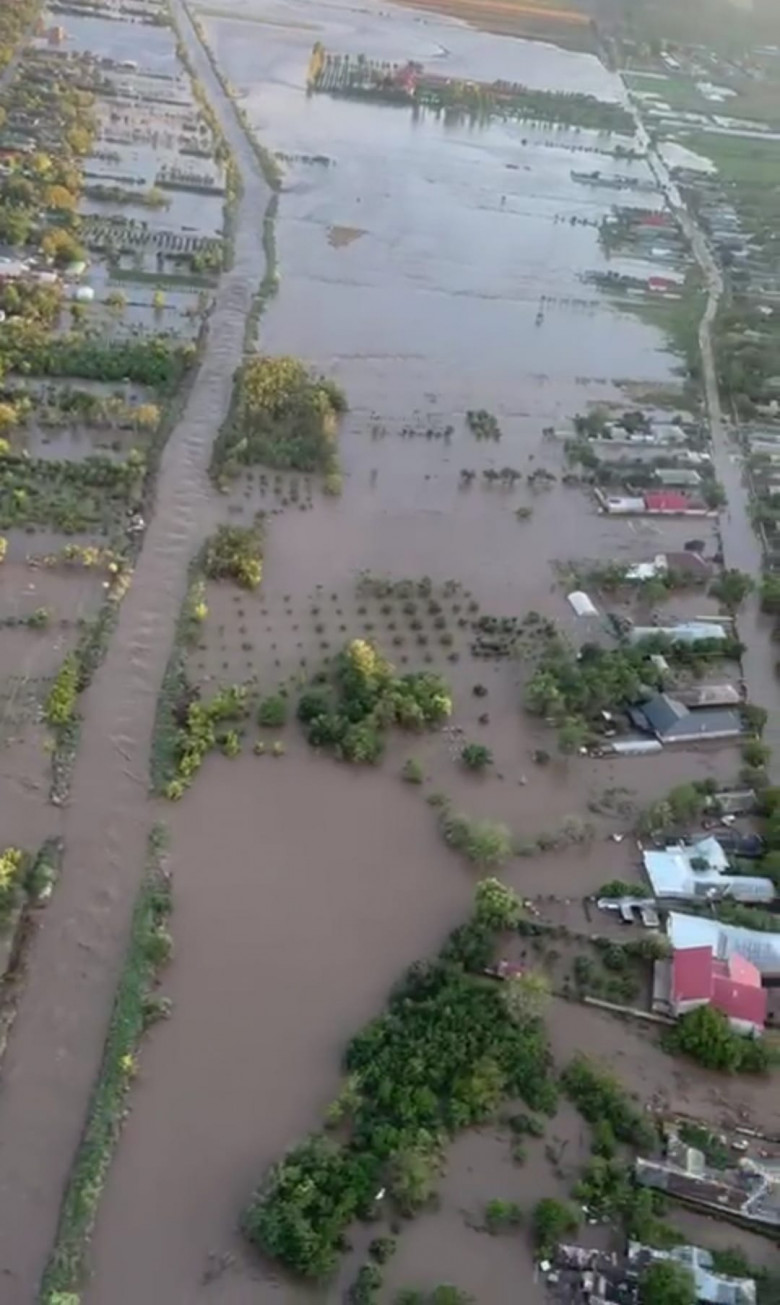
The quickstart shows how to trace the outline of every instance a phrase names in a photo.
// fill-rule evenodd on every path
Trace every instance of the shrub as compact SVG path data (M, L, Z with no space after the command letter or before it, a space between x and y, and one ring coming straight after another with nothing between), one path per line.
M354 1305L373 1305L378 1299L378 1294L382 1286L383 1280L380 1268L375 1264L368 1263L361 1266L354 1282L349 1291L349 1301Z
M485 1226L492 1235L515 1228L522 1222L523 1214L521 1207L517 1203L498 1199L493 1199L486 1204L484 1218Z
M494 878L488 878L479 883L475 891L475 918L478 924L494 931L506 930L515 928L522 915L522 905L515 892Z
M749 739L744 742L741 752L744 762L751 767L762 767L766 766L771 756L771 749L759 739Z
M262 551L263 535L261 525L257 523L251 527L220 525L215 534L207 540L204 553L204 571L208 578L217 580L227 578L244 588L252 590L258 587L262 578Z
M639 1300L642 1305L695 1305L698 1298L693 1275L688 1267L673 1260L661 1260L648 1265L642 1272L639 1287Z
M65 726L74 719L80 677L78 659L75 653L69 653L65 658L62 665L53 682L44 706L44 716L48 724L55 727Z
M560 1077L564 1092L590 1124L605 1120L609 1123L617 1139L640 1150L651 1150L656 1141L654 1128L627 1095L618 1080L585 1055L580 1054L571 1061Z
M535 1205L532 1216L532 1226L535 1245L540 1254L544 1256L550 1253L565 1236L575 1231L579 1224L579 1212L571 1203L556 1200L552 1198L544 1198Z
M424 780L424 773L422 765L416 758L410 757L405 762L402 768L401 775L404 781L411 784L418 785L422 784Z
M668 1050L686 1055L707 1068L724 1072L740 1072L759 1073L767 1070L770 1062L769 1052L761 1039L741 1036L732 1030L725 1014L705 1004L682 1016L663 1040Z
M440 819L441 829L448 844L464 854L468 859L480 867L489 868L498 868L511 858L513 850L513 842L511 834L507 827L501 824L487 820L472 820L461 814L453 814L445 808Z
M328 492L340 492L340 479L335 454L338 415L346 409L346 401L342 391L332 381L311 375L299 360L289 357L266 357L258 355L247 360L238 373L235 395L234 418L215 448L214 470L227 463L250 465L258 462L281 470L324 471L329 479Z
M257 713L258 724L263 727L272 728L281 728L285 724L287 716L287 702L279 693L262 699L259 705Z
M493 763L493 757L489 748L484 745L472 742L464 745L461 751L461 760L468 769L480 772Z

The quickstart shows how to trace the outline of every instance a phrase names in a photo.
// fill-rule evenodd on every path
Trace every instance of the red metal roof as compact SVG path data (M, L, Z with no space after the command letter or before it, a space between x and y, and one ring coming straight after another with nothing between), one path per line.
M759 971L751 963L739 956L733 956L726 962L715 958L709 945L675 950L672 963L672 996L675 1004L707 1001L731 1019L746 1022L761 1027L766 1023L767 995L761 984Z
M686 495L676 491L655 491L647 493L644 497L645 508L649 511L666 511L671 512L688 510L691 504L689 499Z
M672 967L672 992L675 1002L685 1002L694 1000L709 1000L712 990L712 968L713 960L711 947L705 946L674 950Z

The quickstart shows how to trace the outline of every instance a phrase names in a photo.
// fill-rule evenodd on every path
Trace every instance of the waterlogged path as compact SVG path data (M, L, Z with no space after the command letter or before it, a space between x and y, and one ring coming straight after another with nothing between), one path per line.
M61 1200L80 1137L97 1072L142 873L150 818L146 779L156 700L171 646L190 559L208 527L210 513L207 471L212 442L229 406L232 374L241 360L246 319L263 273L262 218L270 195L256 158L207 60L180 0L171 0L181 36L239 162L245 189L237 214L234 266L221 277L201 365L182 415L168 442L159 477L156 506L107 657L85 697L81 743L74 771L71 800L64 817L65 859L62 876L30 948L28 976L4 1061L0 1091L0 1297L5 1305L32 1305L54 1240Z

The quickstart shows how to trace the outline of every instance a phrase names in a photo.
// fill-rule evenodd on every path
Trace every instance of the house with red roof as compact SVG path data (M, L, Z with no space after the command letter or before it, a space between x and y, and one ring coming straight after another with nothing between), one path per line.
M645 512L657 514L688 515L704 515L708 512L705 504L679 491L669 489L649 492L644 495Z
M679 1017L702 1005L708 1004L725 1014L735 1032L751 1036L761 1036L766 1021L767 1009L767 994L761 983L760 973L754 965L735 952L723 960L716 957L709 945L675 949L672 957L670 1006L675 1017Z

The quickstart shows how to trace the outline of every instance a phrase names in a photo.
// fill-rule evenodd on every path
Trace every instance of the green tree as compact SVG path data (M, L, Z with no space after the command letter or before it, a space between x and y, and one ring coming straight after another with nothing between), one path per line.
M550 1253L563 1238L576 1230L579 1223L579 1211L573 1204L550 1198L542 1198L533 1209L532 1224L535 1245L540 1253L544 1255Z
M707 1068L724 1072L735 1072L741 1070L755 1072L767 1068L768 1054L762 1042L741 1036L732 1030L725 1015L709 1005L703 1005L682 1016L667 1038L670 1048L689 1056Z
M477 922L493 930L515 929L523 913L520 900L515 892L495 878L486 878L479 883L475 891L475 913Z
M730 568L723 571L711 585L710 592L723 606L732 611L737 610L755 587L754 581L750 575L735 568Z
M772 614L780 613L780 573L771 573L764 576L761 583L760 594L761 607L764 612Z
M468 769L480 772L493 763L493 756L489 748L482 744L473 742L465 744L461 750L461 760Z
M258 707L257 717L259 726L271 728L280 728L285 724L287 717L287 702L281 694L274 694L263 698Z
M512 977L503 984L502 995L507 1012L515 1022L521 1024L531 1019L540 1018L550 994L550 983L545 975L537 971L530 971L525 974Z
M662 1260L650 1264L644 1271L640 1280L640 1305L696 1305L697 1297L693 1276L687 1267L672 1260Z

